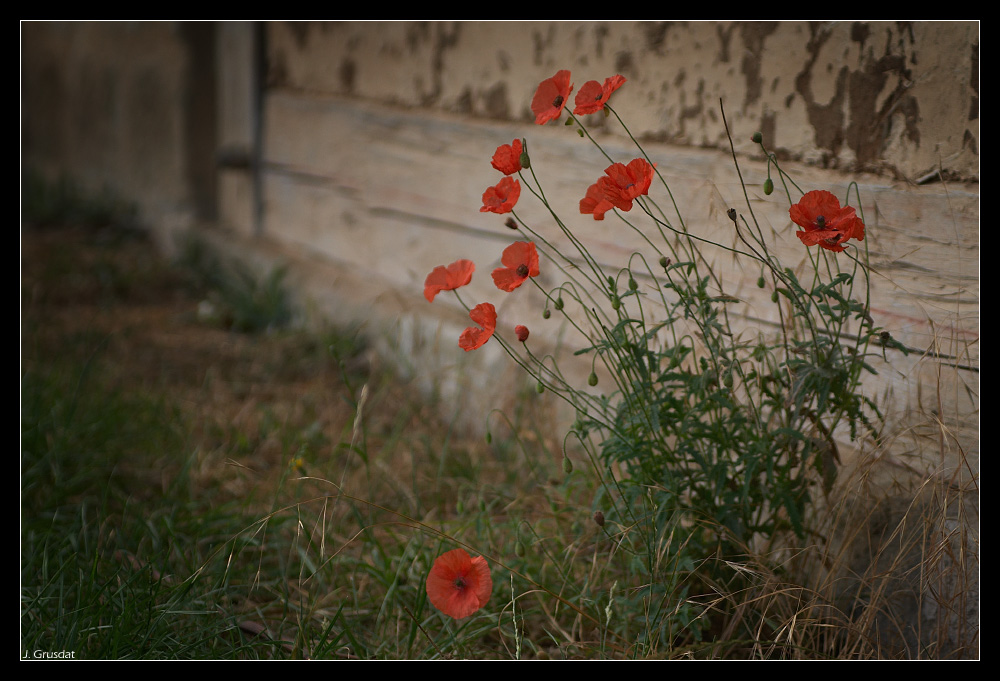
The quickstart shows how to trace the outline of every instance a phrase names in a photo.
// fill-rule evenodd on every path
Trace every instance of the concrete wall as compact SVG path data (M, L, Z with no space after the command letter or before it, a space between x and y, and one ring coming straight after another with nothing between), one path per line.
M748 136L760 129L781 158L806 161L828 168L876 171L913 180L941 166L953 177L978 178L978 23L972 22L404 22L396 23L275 23L268 30L269 88L327 94L503 121L531 121L530 99L538 82L560 69L572 69L576 86L620 72L630 83L615 96L616 106L630 113L628 121L635 136L687 146L729 148L718 107L722 99L740 150L753 151Z
M480 428L490 408L524 384L496 343L469 354L456 348L468 316L448 295L430 305L421 296L423 279L434 266L470 257L479 267L465 301L497 303L503 331L526 322L536 343L576 343L555 320L542 323L540 294L524 287L516 296L499 295L488 275L513 237L500 216L479 212L480 195L499 178L488 162L497 145L525 136L547 196L608 267L619 268L642 243L612 219L599 224L578 214L577 202L607 164L593 145L558 123L535 126L528 105L538 82L563 68L572 70L574 87L621 72L628 80L612 102L661 169L691 230L728 245L736 238L724 213L730 206L747 215L751 207L790 266L805 264L787 216L787 202L759 191L767 168L749 137L758 130L804 189L825 188L845 197L849 181L858 180L873 266L873 310L876 320L919 354L893 362L871 386L902 433L916 420L939 419L952 449L978 453L979 213L978 172L978 24L973 22L751 23L538 22L156 23L22 23L22 163L110 188L139 203L150 226L166 235L197 225L227 248L269 261L291 261L294 280L318 312L343 322L362 320L412 375L461 405L463 422ZM738 313L750 329L774 327L777 310L754 284L759 272L735 268L727 255L709 250L731 293L749 302ZM636 156L615 119L594 115L584 121L617 160ZM544 210L525 191L517 215L565 249ZM748 206L729 152L719 102L724 106L750 196ZM542 283L551 288L562 281L553 267L543 267Z
M108 189L139 204L148 220L170 229L188 227L198 219L214 219L216 207L215 126L215 32L213 24L153 22L25 22L21 24L21 126L22 164L50 177L69 176L89 191Z

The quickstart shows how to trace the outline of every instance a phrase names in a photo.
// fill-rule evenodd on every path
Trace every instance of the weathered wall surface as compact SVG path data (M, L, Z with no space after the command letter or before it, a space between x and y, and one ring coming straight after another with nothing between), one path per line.
M479 211L481 193L500 178L488 163L495 146L526 137L534 166L551 202L612 272L628 263L629 253L650 249L623 225L582 218L576 208L587 187L602 173L607 161L590 143L558 123L536 127L528 105L538 82L562 68L571 69L575 86L619 72L629 78L612 102L658 164L692 232L727 245L736 244L726 208L749 211L728 148L718 102L723 99L754 210L786 263L802 268L806 260L788 217L786 199L759 191L767 168L749 140L753 131L763 129L769 147L776 148L804 189L825 188L844 198L851 180L858 180L873 266L873 315L918 354L897 360L869 385L900 424L941 411L948 428L974 449L977 430L977 374L950 372L940 380L930 352L955 365L978 366L978 186L971 184L913 186L899 178L921 175L940 163L946 177L967 176L977 168L975 147L962 141L977 138L973 46L978 35L969 24L576 24L277 24L269 25L262 223L267 233L335 263L344 283L333 312L377 318L376 310L389 310L386 334L431 377L490 375L495 382L511 381L510 360L494 346L466 356L455 345L469 319L449 295L429 306L420 295L423 279L434 266L467 257L477 262L478 273L464 293L467 304L494 302L508 336L515 323L529 324L536 342L580 343L555 321L541 321L542 295L524 288L515 295L498 294L489 277L504 246L517 237L503 227L503 217ZM774 328L778 311L753 283L760 272L740 270L724 253L707 249L732 293L751 303L736 312L750 328ZM614 118L584 117L584 121L617 161L637 155ZM572 249L526 190L516 209L519 217L564 252ZM472 421L489 411L469 377L464 385L443 386L445 394L460 395ZM946 409L932 404L925 386L941 383ZM538 280L548 289L563 282L552 266ZM846 167L880 172L845 174Z
M752 152L749 136L759 129L780 158L800 160L831 168L885 172L914 180L941 166L952 177L978 178L978 75L979 25L973 22L515 22L349 23L277 23L269 26L270 87L331 94L505 121L531 121L530 99L538 82L560 69L573 70L575 86L618 73L628 77L629 85L616 96L615 105L632 113L628 122L636 136L688 146L729 148L718 107L722 99L740 151Z
M429 305L421 296L423 279L434 266L470 257L478 267L465 301L496 303L504 334L520 322L531 326L533 343L579 345L554 318L543 323L541 294L528 288L500 296L488 276L513 238L500 216L479 212L481 194L500 177L488 164L494 149L518 136L528 139L534 166L554 206L611 269L647 246L614 220L597 223L578 214L578 200L608 164L593 145L559 123L535 126L528 105L538 82L564 68L572 71L574 87L621 72L628 80L612 102L662 171L692 232L730 246L736 239L725 211L753 212L790 266L806 263L779 192L767 197L759 189L768 168L749 137L757 129L805 190L824 187L845 198L850 180L857 179L873 266L872 297L875 320L919 353L885 368L871 387L903 433L914 420L939 419L949 445L978 452L979 204L978 177L978 24L966 22L855 23L423 22L200 24L130 23L22 23L22 148L25 165L69 174L95 188L105 184L139 203L154 228L175 231L217 214L223 246L293 263L293 276L318 310L339 321L364 321L414 374L456 399L469 425L481 425L495 398L523 386L508 357L493 343L472 354L459 351L456 340L469 318L449 295ZM754 284L759 272L737 268L726 254L709 250L729 293L749 303L737 312L751 329L774 328L777 310ZM618 161L636 156L616 119L591 114L583 122ZM563 250L567 247L545 212L525 190L517 215ZM729 151L718 102L722 99L751 197L747 205ZM548 288L562 283L558 271L547 266L538 280ZM948 183L912 184L938 167Z

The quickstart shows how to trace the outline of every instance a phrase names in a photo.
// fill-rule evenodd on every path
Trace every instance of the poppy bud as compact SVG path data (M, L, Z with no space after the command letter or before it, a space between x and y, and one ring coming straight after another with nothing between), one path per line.
M614 310L618 310L621 306L620 299L617 295L613 295L611 301L611 305Z
M563 298L562 300L561 296L556 299L554 306L557 311L561 311L563 309L564 305Z
M773 191L774 188L772 179L769 177L763 182L763 190L766 195L770 195Z
M517 230L518 226L516 222L513 218L509 218L504 222L505 226L512 230Z
M724 378L723 383L726 388L731 388L733 385L733 379L731 374L726 374Z
M638 286L637 282L632 278L630 276L629 283L629 287L632 291L637 290Z
M492 440L492 436L490 431L487 431L485 436L486 444L490 444Z
M583 130L578 128L577 130L578 136L582 138L584 137L584 133Z
M777 303L778 301L778 293L779 292L776 291L772 292L771 299L773 303Z
M462 501L458 500L456 503L456 510L457 514L462 515L464 512L464 505Z
M570 459L564 456L562 464L564 472L568 474L572 473L573 469L573 465Z
M599 527L603 527L605 524L605 519L603 513L600 511L595 511L593 515L593 520Z
M544 386L542 382L538 381L536 385L536 392L541 395L544 391Z
M519 158L519 164L523 167L521 168L530 169L530 160L527 151L523 150Z
M551 311L547 308L546 307L543 311L542 315L544 319L549 319L551 315Z
M515 544L515 554L520 558L524 558L526 551L523 543L519 538Z
M730 208L727 212L728 218L735 222L737 221L737 212L734 208Z
M662 256L659 260L659 264L665 269L670 265L671 261L671 259L665 256Z
M754 132L751 138L754 143L760 144L762 141L762 133L760 132Z
M588 384L591 386L596 386L598 383L598 378L595 372L592 372L589 377L588 380Z
M757 281L757 286L760 288L764 288L766 284L765 280L763 276L760 276Z
M522 325L517 325L515 328L515 333L519 341L524 342L528 339L529 335L529 330L526 326Z

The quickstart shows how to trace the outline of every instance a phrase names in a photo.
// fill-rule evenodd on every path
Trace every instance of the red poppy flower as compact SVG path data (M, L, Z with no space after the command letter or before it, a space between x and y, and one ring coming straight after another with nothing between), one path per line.
M492 580L488 564L482 556L472 557L463 549L459 548L444 553L436 559L426 581L426 589L430 602L443 613L456 619L460 619L470 616L487 603L492 593Z
M501 179L499 183L493 187L489 187L484 193L482 197L484 205L480 208L480 212L492 212L501 214L510 212L518 200L520 193L520 186L519 181L508 176Z
M466 328L462 333L459 340L459 346L467 352L478 348L485 344L493 334L496 328L497 313L494 306L489 303L480 303L470 311L470 319L484 328L470 327Z
M515 326L515 332L516 336L520 342L524 342L528 339L529 335L529 330L526 326L520 325Z
M586 197L580 201L580 210L582 214L593 214L596 220L602 220L605 212L614 207L628 212L633 207L633 200L639 196L648 194L653 175L653 166L644 159L638 158L629 162L627 166L621 163L614 163L605 170L606 176L599 178L597 182L588 189Z
M653 175L653 166L644 159L638 158L629 162L627 166L620 163L611 164L605 171L607 177L599 180L605 198L618 208L624 211L631 210L633 200L639 196L648 194Z
M619 74L606 79L603 84L593 81L589 81L582 86L575 99L576 106L573 113L579 115L595 113L603 109L611 94L625 83L626 79Z
M502 145L496 149L492 159L492 166L505 175L511 175L520 171L522 167L520 160L523 150L522 140L516 139L509 145Z
M560 70L551 78L545 80L540 83L532 100L531 107L532 111L536 116L536 124L544 124L559 117L573 88L570 82L570 70Z
M469 260L461 259L447 266L437 266L425 279L424 296L431 303L438 293L445 290L453 290L468 284L471 280L475 267L474 263Z
M857 216L853 207L847 206L842 207L834 194L824 190L815 190L806 193L798 203L791 206L789 212L792 221L806 230L795 233L806 246L817 245L831 251L839 252L845 250L844 243L852 238L863 241L865 226L862 220Z
M522 284L527 278L537 276L539 272L539 259L534 242L515 242L506 248L502 255L501 262L504 267L495 269L491 274L497 287L504 291L511 292Z
M593 214L595 220L603 220L606 212L614 208L613 204L605 198L599 181L588 188L585 198L580 200L580 214Z

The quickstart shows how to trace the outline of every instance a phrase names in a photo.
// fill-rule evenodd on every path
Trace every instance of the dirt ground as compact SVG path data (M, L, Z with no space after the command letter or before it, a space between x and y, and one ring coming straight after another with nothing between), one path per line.
M244 494L250 481L286 471L291 449L298 447L308 464L310 442L334 442L353 425L357 396L363 384L376 381L379 395L389 405L405 390L375 368L362 340L333 331L237 333L201 315L210 294L176 264L165 261L143 234L120 229L56 228L28 228L21 232L21 375L39 364L68 360L98 367L101 382L110 390L162 396L178 408L188 428L188 447L198 453L197 475L207 485L220 484L234 495ZM374 409L367 425L375 434L388 428L399 413L379 417ZM416 428L432 419L417 407L406 414Z

